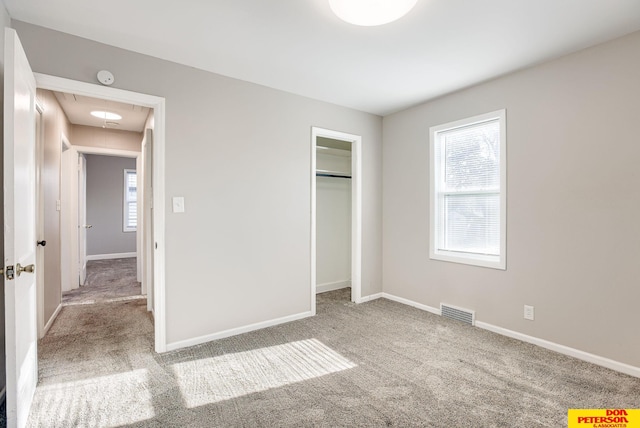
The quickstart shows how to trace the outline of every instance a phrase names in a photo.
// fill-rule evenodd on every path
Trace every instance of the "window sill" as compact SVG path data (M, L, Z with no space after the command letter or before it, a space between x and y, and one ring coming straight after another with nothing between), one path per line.
M496 256L491 256L475 254L464 254L455 252L443 251L430 251L430 259L474 266L483 267L501 270L506 270L506 261L504 257Z

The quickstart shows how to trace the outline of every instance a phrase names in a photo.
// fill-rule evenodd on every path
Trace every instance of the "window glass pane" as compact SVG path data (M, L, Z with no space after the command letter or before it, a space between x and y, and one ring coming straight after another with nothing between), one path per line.
M439 248L443 250L490 255L499 255L500 249L500 194L463 195L446 195L443 199L443 208L444 238L441 242L445 248Z
M500 126L498 120L486 122L444 132L441 136L444 146L445 153L444 162L444 177L445 185L443 191L463 191L498 190L500 186Z
M135 170L125 170L125 190L124 195L125 211L124 215L125 231L132 231L136 229L137 223L137 176Z
M136 200L137 196L137 178L135 170L134 172L128 171L127 174L127 200L130 201Z
M505 191L506 137L503 133L506 128L506 110L500 110L430 128L432 181L431 186L431 227L430 258L506 270L505 247L505 218L506 196Z
M137 203L135 202L130 202L128 205L128 212L127 223L129 227L135 228L137 224Z

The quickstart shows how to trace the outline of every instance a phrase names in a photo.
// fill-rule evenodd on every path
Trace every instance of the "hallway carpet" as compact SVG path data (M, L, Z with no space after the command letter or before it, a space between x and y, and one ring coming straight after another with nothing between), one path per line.
M640 408L640 380L525 343L383 299L357 305L348 302L348 289L318 295L317 316L160 355L153 353L153 325L144 300L64 307L49 333L40 343L40 380L28 425L32 427L497 427L561 427L567 425L567 408Z
M87 276L85 285L73 290L69 291L63 293L63 305L88 304L142 298L141 293L141 286L137 279L137 271L136 258L124 258L120 259L94 260L87 262Z

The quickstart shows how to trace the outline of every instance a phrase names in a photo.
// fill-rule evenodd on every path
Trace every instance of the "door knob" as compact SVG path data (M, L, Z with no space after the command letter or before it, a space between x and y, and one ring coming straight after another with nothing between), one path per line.
M40 246L44 247L45 245L46 247L46 240L40 240L42 241L37 241L37 245Z
M32 264L25 266L21 266L18 262L16 265L16 272L18 276L20 276L22 272L34 273L35 269L35 265L33 264Z
M88 229L94 227L90 224L86 224L85 223L84 228Z

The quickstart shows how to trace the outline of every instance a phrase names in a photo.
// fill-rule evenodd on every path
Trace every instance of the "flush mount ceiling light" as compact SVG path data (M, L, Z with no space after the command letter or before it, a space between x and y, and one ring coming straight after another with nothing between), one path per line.
M123 117L115 113L103 111L92 111L90 114L95 117L105 120L119 120Z
M374 26L386 24L396 20L407 14L416 4L418 0L329 0L330 7L337 16L348 23L361 26Z

